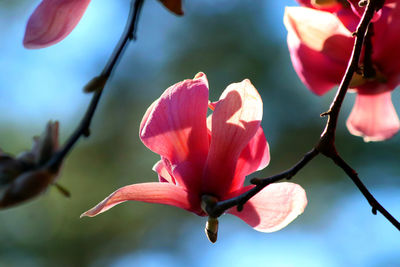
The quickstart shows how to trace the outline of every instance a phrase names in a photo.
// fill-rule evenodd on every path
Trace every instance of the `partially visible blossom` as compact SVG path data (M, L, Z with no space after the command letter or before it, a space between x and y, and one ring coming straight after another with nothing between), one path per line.
M42 1L31 15L28 21L23 42L25 48L32 49L44 48L55 44L61 41L68 36L80 21L88 6L91 0L42 0ZM159 0L163 5L172 12L178 15L183 15L182 6L182 0Z
M208 102L209 88L205 74L199 72L193 80L185 80L170 87L149 107L142 120L140 128L140 138L149 149L161 156L161 160L155 164L154 169L158 174L159 182L135 184L120 188L82 216L94 216L128 200L158 203L176 206L201 216L207 216L204 206L204 200L222 201L239 195L254 187L253 185L245 186L243 184L246 176L267 166L269 162L269 148L260 124L263 110L261 97L249 80L229 85L222 94L219 101L212 103ZM240 213L235 207L226 212L237 216L258 231L267 232L276 231L284 227L302 213L307 203L305 192L299 185L291 183L277 183L268 186L247 202ZM210 218L208 229L215 231L215 218ZM208 106L214 111L207 119ZM215 243L216 236L209 238Z
M48 47L59 42L69 35L78 23L86 10L91 0L43 0L30 17L27 24L23 43L26 48L33 49Z
M342 7L330 10L323 10L310 1L301 0L302 7L287 7L284 18L284 22L288 32L288 44L293 66L298 75L305 85L314 93L321 95L340 83L346 69L353 48L354 38L352 34L360 20L360 14L364 13L365 7L358 7L358 1L352 0L348 2L338 1ZM357 94L355 104L347 122L347 126L350 132L355 135L363 136L365 141L379 141L387 139L397 133L400 127L400 123L392 102L390 93L400 82L400 44L400 1L386 1L384 7L375 15L373 25L371 64L367 66L373 70L371 75L364 75L364 55L362 53L360 71L355 74L350 86Z
M0 151L0 209L10 207L19 204L40 194L51 184L55 181L57 174L56 172L49 170L44 167L45 163L50 159L58 148L58 122L49 122L44 133L39 137L34 138L34 144L31 150L23 153L19 155L15 158Z

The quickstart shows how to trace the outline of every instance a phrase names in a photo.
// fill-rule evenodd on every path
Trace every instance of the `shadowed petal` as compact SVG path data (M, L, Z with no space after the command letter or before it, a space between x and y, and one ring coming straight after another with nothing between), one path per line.
M166 182L174 184L176 184L174 177L172 177L168 169L168 168L163 160L160 160L154 165L152 169L156 172L158 173L159 181L162 182Z
M153 103L147 111L141 123L140 136L143 143L151 150L169 161L173 170L180 162L189 162L193 165L189 168L200 174L194 177L180 176L185 180L179 181L177 179L178 184L187 188L199 188L202 170L208 151L208 140L206 122L208 103L208 83L205 74L200 73L192 80L186 80L170 87L164 92L160 98ZM184 169L188 169L187 165Z
M256 171L261 170L269 164L270 158L269 150L269 146L265 137L263 129L262 130L261 125L258 130L254 136L243 150L240 155L236 167L235 174L235 178L232 183L230 190L231 192L237 190L242 187L246 176Z
M244 206L242 212L237 211L236 207L232 208L228 212L238 217L254 228L256 230L263 232L273 232L282 229L295 219L299 215L303 212L307 204L307 200L305 192L303 188L296 184L283 182L269 185L247 202ZM252 186L247 186L242 192L249 190Z
M192 212L191 206L188 200L188 193L180 187L167 183L160 183L147 183L128 185L117 190L93 208L82 214L81 217L86 216L92 217L104 212L118 204L129 200L132 201L140 201L150 203L156 203L169 205L178 207Z
M47 47L57 43L63 39L73 30L80 20L91 0L43 0L28 20L23 43L26 48L34 49Z
M399 34L400 30L400 1L392 8L384 7L382 10L382 15L381 19L374 23L374 37L373 35L374 47L373 60L377 65L380 71L388 78L387 85L389 88L394 89L400 82L400 60L397 59L400 57L400 38Z
M228 86L215 106L215 110L212 116L211 142L203 179L203 192L209 193L221 198L229 189L233 181L237 162L240 154L256 133L259 128L262 117L262 101L260 96L249 80L245 80L240 83L235 83Z
M386 92L381 94L371 95L367 95L357 94L355 103L346 124L350 132L354 135L363 136L365 141L381 141L390 138L397 133L400 127L399 119L393 105L390 92Z
M316 10L304 7L287 7L285 10L284 23L288 31L288 45L293 65L295 70L300 78L307 86L310 90L319 95L323 94L340 82L352 50L353 44L353 38L350 32L336 16L328 12Z

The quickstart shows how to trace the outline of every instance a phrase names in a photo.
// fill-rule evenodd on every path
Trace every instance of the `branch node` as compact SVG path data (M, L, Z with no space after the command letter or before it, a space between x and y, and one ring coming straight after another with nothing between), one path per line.
M108 77L104 75L100 75L95 77L86 84L83 89L85 93L89 93L94 92L99 90L103 90L108 79Z
M259 185L263 183L262 182L263 180L259 178L254 178L250 180L250 183L255 185Z
M377 215L377 208L376 207L372 207L372 213L375 215Z
M320 117L324 117L330 115L331 111L332 110L329 110L320 114Z
M90 128L85 128L82 133L85 138L86 136L86 138L90 136L91 132L90 133Z
M237 211L240 212L243 210L244 204L241 203L237 205Z

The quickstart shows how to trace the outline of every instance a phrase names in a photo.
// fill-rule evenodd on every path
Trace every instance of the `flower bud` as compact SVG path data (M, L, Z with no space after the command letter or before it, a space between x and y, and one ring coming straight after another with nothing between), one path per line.
M49 184L53 182L56 175L44 170L40 170L36 171L31 171L23 173L20 175L11 183L9 185L0 196L0 209L10 207L32 198L40 194L47 188Z
M182 15L184 14L182 10L182 0L160 0L161 3L168 9L177 15Z
M47 170L45 166L44 166L51 158L58 148L58 130L59 126L58 122L49 122L43 134L39 137L34 137L34 143L32 149L22 153L15 158L5 154L0 151L0 209L10 207L32 198L43 192L50 184L54 183L57 173Z

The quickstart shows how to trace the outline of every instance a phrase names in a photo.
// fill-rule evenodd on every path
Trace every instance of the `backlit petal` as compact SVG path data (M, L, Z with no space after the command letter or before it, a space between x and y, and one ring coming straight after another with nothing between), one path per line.
M357 94L355 103L347 122L347 126L352 135L363 136L365 141L381 141L390 138L398 132L400 127L399 119L391 99L391 93L389 92L373 95L367 95Z
M73 30L80 20L91 0L43 0L36 9L29 19L27 25L23 43L26 48L35 49L50 46L57 43L63 39Z
M229 210L228 212L238 217L254 228L256 230L263 232L273 232L282 229L295 219L299 215L303 212L307 204L306 194L303 188L296 184L284 182L282 183L271 184L258 193L245 204L241 212L237 211L236 207ZM245 189L249 189L253 186L249 186Z
M228 86L221 96L220 100L216 105L212 118L211 142L203 179L203 192L209 193L221 198L228 191L233 181L237 162L240 154L256 133L259 128L262 117L262 101L260 96L249 80L245 80L240 83L235 83Z
M208 140L206 122L208 103L208 83L205 74L200 73L192 80L186 80L169 87L158 100L153 103L146 113L141 123L140 136L141 140L149 149L167 159L171 165L171 169L175 169L175 166L182 162L186 162L191 164L192 172L198 172L196 176L187 177L182 175L182 180L177 183L188 188L198 188L200 182L202 170L208 151ZM185 170L189 169L186 163Z
M156 203L174 206L190 211L192 211L190 203L188 199L188 193L182 188L169 183L160 183L147 183L128 185L117 190L93 208L82 214L81 217L86 216L92 217L108 210L118 204L128 201L140 201L150 203Z
M347 65L353 46L353 38L350 32L336 16L328 12L316 10L304 7L287 7L285 11L284 23L288 31L288 44L293 66L301 80L315 93L319 95L323 94L340 82Z

